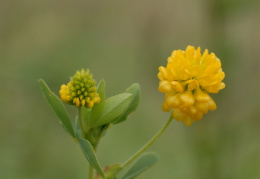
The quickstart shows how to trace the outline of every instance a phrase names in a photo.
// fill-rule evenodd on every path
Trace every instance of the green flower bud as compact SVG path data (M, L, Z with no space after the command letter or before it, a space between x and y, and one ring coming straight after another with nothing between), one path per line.
M76 71L76 74L72 77L70 82L65 85L66 84L61 85L61 88L59 92L62 101L67 102L65 103L76 105L77 107L84 106L88 108L92 108L95 104L100 102L100 98L99 95L96 90L96 82L93 78L93 76L88 69L86 70L83 69L79 71Z

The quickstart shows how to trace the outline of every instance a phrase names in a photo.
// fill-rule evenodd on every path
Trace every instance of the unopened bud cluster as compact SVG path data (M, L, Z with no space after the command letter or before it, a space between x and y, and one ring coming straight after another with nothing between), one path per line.
M62 100L63 101L69 104L73 104L77 106L77 107L84 106L88 108L92 108L93 107L95 103L99 103L100 99L99 95L96 90L96 83L94 79L93 80L93 76L88 69L86 70L83 69L79 71L76 71L76 74L74 75L69 83L61 85L61 88L59 92L60 95Z

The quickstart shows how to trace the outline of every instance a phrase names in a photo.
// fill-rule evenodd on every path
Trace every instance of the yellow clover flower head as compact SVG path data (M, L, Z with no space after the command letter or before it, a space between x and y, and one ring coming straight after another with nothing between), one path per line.
M209 54L207 48L202 55L201 50L199 46L196 50L193 46L187 46L186 51L178 50L174 50L168 60L167 66L165 67L160 66L159 69L158 78L160 79L159 86L159 91L165 94L165 99L162 105L163 111L170 111L172 108L172 117L178 121L182 121L184 123L189 126L193 123L191 122L200 120L203 116L205 114L210 110L216 110L216 104L212 98L210 97L208 93L217 93L226 86L222 81L224 79L225 75L221 67L221 63L214 53Z
M62 101L63 101L69 104L73 104L77 106L77 107L84 106L88 108L92 108L93 107L95 103L99 103L100 99L99 95L96 90L97 90L95 86L96 82L93 78L93 76L88 69L86 70L83 69L79 71L76 71L76 74L72 77L70 82L65 85L66 84L61 85L61 87L59 93Z

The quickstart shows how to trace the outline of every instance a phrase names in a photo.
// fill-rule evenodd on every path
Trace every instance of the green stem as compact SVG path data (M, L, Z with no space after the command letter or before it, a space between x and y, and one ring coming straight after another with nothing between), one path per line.
M78 116L79 124L83 134L84 134L83 137L85 134L85 130L86 132L84 124L82 117L81 111L81 107L82 106L78 107Z
M122 164L121 165L122 168L125 168L127 166L143 153L146 149L150 147L158 138L166 129L168 127L172 120L172 119L171 115L168 120L164 125L150 140L151 141L149 141L138 151L126 161Z
M93 178L94 174L93 176L94 172L93 168L90 164L89 166L89 172L88 179L93 179Z

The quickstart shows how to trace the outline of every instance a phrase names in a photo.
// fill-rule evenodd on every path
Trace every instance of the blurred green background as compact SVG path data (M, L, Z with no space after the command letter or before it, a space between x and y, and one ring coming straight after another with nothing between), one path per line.
M37 80L43 78L53 91L58 94L60 85L67 82L74 72L82 67L89 68L97 81L105 79L107 97L123 92L127 87L136 82L140 84L142 90L141 101L137 111L129 117L127 121L111 128L101 142L98 153L102 166L124 161L145 143L164 123L170 114L160 110L164 95L157 91L158 83L157 75L159 66L166 66L166 60L174 49L185 49L187 45L200 46L203 50L207 48L221 59L225 76L226 88L217 95L212 95L218 106L217 110L206 115L200 122L196 122L190 127L175 121L154 145L148 150L159 153L160 161L148 171L139 176L139 179L260 179L260 97L259 93L260 61L260 1L254 0L160 0L140 1L136 0L126 1L100 0L92 1L46 0L42 1L26 0L0 0L0 76L1 80L0 135L0 179L44 179L48 178L80 179L87 178L88 164L79 147L61 128L42 95ZM76 113L76 108L66 105L73 119Z

